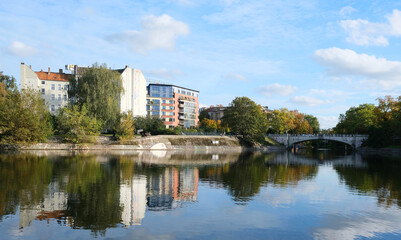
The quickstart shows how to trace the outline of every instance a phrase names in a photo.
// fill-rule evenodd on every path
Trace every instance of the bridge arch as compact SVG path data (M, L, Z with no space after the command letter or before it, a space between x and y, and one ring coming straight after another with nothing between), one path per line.
M326 139L316 138L312 138L310 139L298 141L295 141L291 143L290 142L288 147L292 147L294 145L305 142L310 141L324 140L333 142L337 142L342 143L346 145L351 147L353 150L355 147L352 143L345 141L338 140Z

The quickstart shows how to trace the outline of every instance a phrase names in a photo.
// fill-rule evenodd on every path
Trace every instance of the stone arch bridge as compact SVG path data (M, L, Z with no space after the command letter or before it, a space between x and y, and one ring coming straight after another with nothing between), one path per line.
M353 149L357 149L361 147L363 141L367 139L369 135L359 135L339 134L269 134L268 136L278 142L285 145L288 149L289 148L298 143L315 140L325 140L341 142L351 146Z

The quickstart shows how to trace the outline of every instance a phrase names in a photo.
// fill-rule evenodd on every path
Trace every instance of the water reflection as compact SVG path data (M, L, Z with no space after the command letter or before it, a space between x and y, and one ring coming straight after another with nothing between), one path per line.
M306 183L315 181L320 171L324 171L321 176L331 171L338 174L339 179L351 192L364 196L372 196L376 198L380 207L391 208L395 206L401 207L401 181L399 174L401 168L400 161L375 157L363 158L359 155L334 156L327 154L315 156L310 153L303 154L279 153L266 154L258 153L206 153L159 151L155 152L141 152L131 153L122 151L118 153L100 153L72 154L68 152L31 152L23 154L0 154L0 222L6 221L6 216L18 216L19 228L23 229L31 225L33 221L54 222L61 226L67 226L73 229L90 229L94 235L106 235L106 229L121 227L140 226L151 213L176 211L184 207L191 208L202 202L199 198L200 186L204 185L203 190L213 189L222 190L229 194L235 204L240 207L245 207L261 197L270 197L269 201L285 201L284 195L292 194L291 189L305 190ZM315 236L326 237L336 232L332 228L315 230ZM325 217L329 219L331 215L326 213ZM274 199L276 195L281 199ZM216 213L210 212L211 216Z

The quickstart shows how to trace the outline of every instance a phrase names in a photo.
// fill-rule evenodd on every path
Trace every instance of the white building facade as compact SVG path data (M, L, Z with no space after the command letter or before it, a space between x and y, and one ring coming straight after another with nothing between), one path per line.
M35 90L40 91L42 97L45 101L49 108L50 112L54 114L58 109L63 107L68 104L68 94L69 78L73 75L64 73L61 68L58 72L51 72L49 67L47 72L42 70L37 72L34 71L28 66L21 62L21 89L31 89Z
M146 96L147 92L146 85L146 80L144 76L141 71L142 70L131 68L126 65L125 69L118 70L121 74L122 84L125 92L121 94L120 99L120 111L125 112L132 111L133 116L146 116L147 112L146 111Z

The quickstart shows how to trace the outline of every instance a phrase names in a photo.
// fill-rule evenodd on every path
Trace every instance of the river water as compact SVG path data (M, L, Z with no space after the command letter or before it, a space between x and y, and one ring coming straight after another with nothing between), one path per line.
M264 154L260 153L222 153L168 152L162 151L131 153L126 152L96 153L40 152L0 154L0 239L74 239L97 238L120 239L401 239L401 159L387 158L378 156L364 157L357 154L333 153L329 151L321 151L296 154L285 152Z

